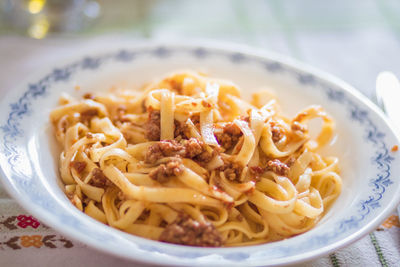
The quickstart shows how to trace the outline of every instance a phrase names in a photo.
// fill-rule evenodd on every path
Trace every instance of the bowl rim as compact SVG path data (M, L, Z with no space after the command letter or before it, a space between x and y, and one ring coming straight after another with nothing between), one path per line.
M383 113L373 102L360 92L350 85L333 75L292 58L281 54L245 45L211 41L201 40L199 41L183 41L179 42L163 41L145 41L133 44L116 45L106 50L96 50L89 55L95 56L117 51L124 48L131 50L137 50L143 48L147 48L170 47L175 49L184 48L203 48L235 53L239 53L253 57L266 59L280 63L289 67L311 75L319 79L335 85L353 97L359 100L361 103L378 116L379 120L384 122L399 144L400 135ZM29 211L47 225L51 226L55 230L65 234L75 240L88 244L93 248L106 253L133 261L138 261L150 264L168 264L180 265L186 263L175 261L170 263L166 263L162 260L154 258L149 259L145 258L135 258L118 251L108 249L93 240L82 238L78 232L68 228L64 228L55 221L42 215L40 210L25 197L20 195L15 188L10 182L8 177L3 169L3 165L8 163L0 163L1 182L6 190L20 206ZM346 246L362 238L374 229L394 211L396 207L400 202L400 184L395 190L394 196L386 207L382 208L380 213L375 217L368 221L365 226L356 230L349 236L331 244L312 251L282 258L263 264L294 264L314 259ZM19 88L38 77L43 73L47 73L47 67L35 72L17 84L14 88ZM84 55L80 55L75 58L66 59L50 66L61 67L82 58ZM1 102L4 108L10 106L6 100L12 99L10 96L15 95L14 90L10 90L5 96ZM193 247L168 244L170 246L183 247L189 251L195 251L200 249L196 247ZM212 248L220 251L227 250L240 250L240 247L236 248ZM199 264L193 262L193 266ZM210 248L199 248L205 250ZM122 232L122 234L130 235ZM149 241L154 242L161 243L156 241Z

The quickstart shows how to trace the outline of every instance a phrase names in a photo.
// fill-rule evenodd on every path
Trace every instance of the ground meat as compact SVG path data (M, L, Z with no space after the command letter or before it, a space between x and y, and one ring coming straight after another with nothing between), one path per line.
M93 174L92 178L89 183L94 186L96 187L100 187L104 188L107 186L111 185L112 183L104 174L101 169L97 168L96 168L94 169L93 170Z
M206 247L219 247L223 244L221 235L215 227L210 223L201 223L192 219L188 215L180 214L175 222L167 226L160 236L160 241L165 242L179 244L184 245Z
M306 132L307 130L307 129L306 125L304 125L296 121L295 121L291 124L291 128L293 131L297 131Z
M181 174L183 171L182 163L181 160L177 159L172 159L165 164L161 164L155 169L149 173L149 177L152 179L157 181L161 183L166 182L173 176L177 176Z
M130 122L129 119L126 118L127 109L125 105L119 105L115 111L114 122L118 121L123 122Z
M78 161L72 161L70 164L70 166L74 168L78 173L82 173L86 167L87 165L87 163L86 162Z
M186 142L185 143L186 153L186 157L189 158L193 158L199 155L203 152L204 148L204 143L199 140L196 138L191 138Z
M267 170L272 171L279 175L283 176L287 176L289 169L289 168L286 164L281 162L280 160L276 159L272 160L269 160L267 163Z
M259 166L251 166L249 169L250 174L251 174L256 181L257 181L261 178L260 177L264 172L264 168L263 168Z
M225 164L221 167L218 169L221 171L223 171L225 176L228 180L240 182L241 174L243 170L243 166L239 163L231 160L225 160Z
M89 109L85 111L84 111L80 114L81 118L82 121L85 122L89 122L93 117L98 116L98 110L96 109Z
M190 117L190 118L194 125L199 129L200 127L200 116L199 114L195 114Z
M189 129L186 125L186 123L178 121L179 120L174 120L175 129L174 130L174 137L176 138L180 136L182 139L186 139L191 136L190 135Z
M225 132L231 135L238 136L242 134L240 129L236 124L232 123L228 123L224 128L224 132Z
M214 155L214 153L211 153L206 150L203 151L203 152L194 158L194 160L201 164L202 165L204 165L204 163L207 163L211 161Z
M151 107L149 107L148 111L149 113L148 120L146 124L145 125L145 137L151 141L155 141L160 140L160 132L161 134L160 125L160 112L155 110Z
M275 122L272 122L270 123L271 127L272 138L273 142L277 142L283 137L283 133L281 128L277 125L276 124Z
M242 133L240 129L237 125L232 123L227 123L222 130L220 129L216 129L215 134L216 137L220 145L225 149L229 149L234 146L242 135Z
M206 146L203 142L195 138L191 138L188 140L183 140L182 144L174 140L164 140L156 143L150 146L145 156L145 163L154 163L158 160L164 157L183 157L192 159L201 163L208 163L213 158L213 153L207 151Z
M154 163L158 160L164 157L179 156L186 154L185 153L185 147L181 144L177 142L174 140L164 140L159 142L158 142L149 147L149 148L145 156L145 162L150 163Z
M186 152L185 157L190 158L196 161L200 164L203 165L206 163L210 162L213 157L215 153L219 153L215 150L212 151L214 152L209 152L207 149L205 144L201 141L196 138L190 138L190 139L184 142Z

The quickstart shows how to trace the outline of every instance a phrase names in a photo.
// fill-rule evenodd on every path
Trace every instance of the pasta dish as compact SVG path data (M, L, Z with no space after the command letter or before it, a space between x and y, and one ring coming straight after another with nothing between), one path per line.
M252 95L251 101L242 100L240 89L232 82L210 77L198 72L184 71L171 74L143 86L142 90L113 89L106 93L86 93L79 100L66 94L61 96L59 106L49 114L56 138L62 147L59 168L66 195L77 208L98 221L131 234L155 240L184 245L210 247L252 245L280 240L300 234L314 227L340 193L342 184L336 157L325 157L319 154L320 148L329 143L334 135L334 122L322 107L315 105L307 107L292 118L283 117L276 98L267 90L260 90ZM320 131L315 135L310 133L308 122L316 118L322 121Z

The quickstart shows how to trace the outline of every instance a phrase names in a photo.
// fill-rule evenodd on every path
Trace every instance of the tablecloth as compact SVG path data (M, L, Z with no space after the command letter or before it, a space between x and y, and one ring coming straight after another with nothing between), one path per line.
M239 43L270 50L294 57L336 75L354 86L369 98L374 99L375 77L381 70L391 70L400 76L400 21L395 15L400 13L400 5L398 1L338 1L327 6L319 1L269 1L264 5L252 0L250 5L244 5L242 1L232 1L231 10L226 11L226 1L205 1L205 6L184 5L177 1L159 2L153 10L145 24L110 35L87 34L76 36L55 36L42 40L35 40L9 34L0 36L0 97L13 87L21 78L29 75L42 66L54 65L71 57L92 52L95 48L100 49L116 43L127 44L146 38L165 40L202 38ZM79 242L65 237L44 225L16 204L0 186L0 266L144 266L96 251ZM378 229L355 243L331 254L298 266L400 266L400 226L398 214L393 213ZM198 21L206 11L210 18L210 22ZM165 13L172 4L176 14Z

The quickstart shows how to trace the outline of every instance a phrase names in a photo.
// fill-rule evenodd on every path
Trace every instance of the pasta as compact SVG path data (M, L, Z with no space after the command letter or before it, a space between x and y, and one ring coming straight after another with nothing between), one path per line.
M334 121L320 106L308 106L291 119L282 115L276 98L267 91L260 90L253 94L251 102L241 99L239 88L232 82L209 77L204 74L190 71L172 73L135 91L115 89L107 93L85 94L81 100L65 94L60 99L60 105L51 112L50 119L57 139L63 149L60 155L60 175L65 187L65 194L77 208L98 221L131 234L155 240L191 246L237 246L252 245L280 240L300 234L315 226L341 191L342 180L339 175L338 158L321 156L317 151L331 141L334 131ZM321 128L315 139L311 137L307 122L317 118L322 120Z

